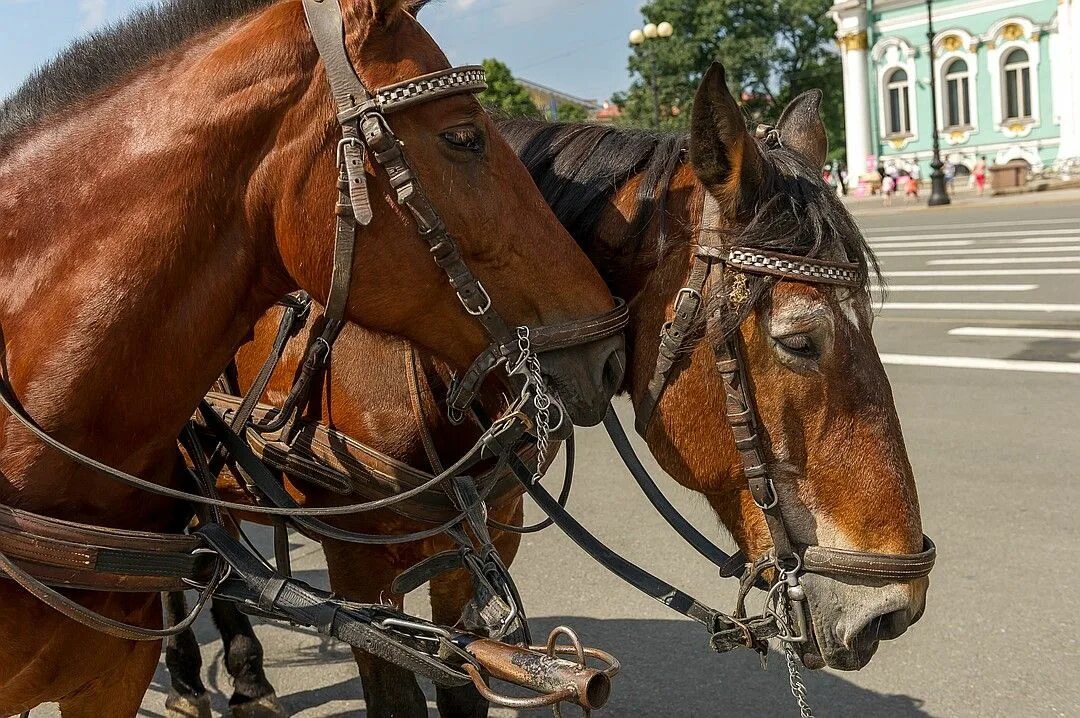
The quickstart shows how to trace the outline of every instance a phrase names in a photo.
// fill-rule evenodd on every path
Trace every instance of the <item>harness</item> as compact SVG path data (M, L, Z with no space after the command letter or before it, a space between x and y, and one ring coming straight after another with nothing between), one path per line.
M234 601L246 612L310 627L446 686L472 685L500 705L541 706L573 701L587 710L604 705L619 662L601 651L584 648L569 628L553 634L546 646L530 646L515 586L482 532L485 494L463 478L480 460L509 454L529 431L535 434L541 455L547 440L549 399L536 353L596 341L622 332L629 318L624 302L599 317L548 327L510 329L461 255L460 248L424 192L385 116L420 103L487 88L482 68L471 66L435 72L370 93L359 78L345 50L345 31L339 0L303 0L308 26L325 66L343 134L336 151L339 171L333 272L324 327L308 351L304 366L283 407L260 428L282 431L294 424L346 320L357 229L370 223L373 216L366 175L366 159L386 172L397 203L407 210L467 312L479 321L493 342L458 381L449 404L463 414L486 377L501 366L520 395L507 414L495 421L466 455L425 482L396 495L343 507L300 508L237 432L246 430L261 390L239 405L229 424L205 402L179 439L191 464L187 472L199 493L161 486L103 464L55 440L26 413L6 381L0 381L0 403L19 423L53 451L116 482L198 507L201 527L191 535L132 532L62 521L0 505L0 572L56 611L85 626L124 640L149 641L176 635L190 627L212 596ZM318 590L273 568L224 529L223 509L288 518L304 531L345 541L380 544L403 543L447 533L461 544L461 557L486 575L488 619L505 619L494 641L463 630L450 630L382 606L357 605ZM392 507L442 484L452 484L459 513L454 520L430 530L402 537L367 536L337 529L319 519ZM200 595L191 613L177 625L158 630L125 624L87 609L56 588L148 592L197 589ZM259 506L222 501L214 491L215 478L227 461L261 499ZM494 694L483 681L487 673L502 677L542 694L525 702ZM293 301L287 310L293 321L306 314L303 304ZM465 520L482 543L478 547L459 525ZM517 629L518 646L497 641ZM257 384L265 385L274 367L269 361ZM585 666L586 656L604 662L603 670ZM574 647L558 646L559 636L570 636ZM508 611L498 603L509 599Z

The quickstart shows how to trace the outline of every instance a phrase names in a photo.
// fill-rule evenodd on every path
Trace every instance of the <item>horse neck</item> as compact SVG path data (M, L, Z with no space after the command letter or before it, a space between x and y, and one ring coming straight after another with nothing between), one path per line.
M260 314L279 296L292 288L278 257L267 212L260 207L258 180L286 109L309 87L314 61L299 63L304 51L283 35L296 23L258 23L256 18L198 37L72 113L49 120L0 159L0 224L7 234L0 250L0 323L7 352L3 359L5 375L29 413L60 439L122 469L166 482L176 462L175 436ZM21 433L6 432L0 440L0 469L10 483L0 495L16 492L21 505L115 523L100 496L116 495L116 488L95 477L71 482L79 467L61 461Z

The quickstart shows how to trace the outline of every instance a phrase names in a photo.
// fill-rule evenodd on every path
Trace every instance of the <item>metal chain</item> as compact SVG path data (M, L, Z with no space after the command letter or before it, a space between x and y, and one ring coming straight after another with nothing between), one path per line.
M517 330L519 354L518 363L510 373L520 373L526 377L526 385L523 391L523 395L531 390L533 404L536 410L537 467L532 482L537 483L542 477L542 472L550 446L550 410L552 402L542 375L538 357L531 349L531 336L529 327L519 327Z
M800 712L800 718L815 718L807 701L806 691L806 687L801 677L797 663L798 659L791 644L783 641L789 676L789 682L792 695L794 696L799 706Z

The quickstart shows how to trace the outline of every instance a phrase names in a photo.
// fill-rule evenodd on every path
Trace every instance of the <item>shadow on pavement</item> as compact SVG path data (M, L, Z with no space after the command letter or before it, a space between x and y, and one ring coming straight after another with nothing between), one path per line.
M798 715L798 709L790 693L784 656L774 651L770 656L768 671L762 671L757 656L747 650L719 656L707 648L705 634L695 624L680 621L617 619L602 620L576 617L532 619L535 640L541 640L554 626L566 624L575 628L586 645L594 645L615 654L622 663L622 672L615 678L611 702L596 715L614 718L657 716L676 718L716 715L749 716ZM881 694L852 684L842 673L802 670L811 706L819 715L899 718L930 715L921 709L922 700L910 696ZM293 713L325 717L366 715L363 711L327 707L327 713L317 709L334 701L357 701L363 695L359 678L349 678L327 686L314 685L279 697ZM266 656L271 682L276 672L304 666L352 663L352 653L343 645L324 642L317 646L310 643L293 657L276 653ZM220 651L214 651L214 665L206 666L216 711L227 711L229 680L220 664ZM203 625L197 634L204 646L219 640L211 625ZM167 677L162 667L155 678L154 689L167 691ZM493 711L492 716L543 715L535 712ZM425 692L432 701L435 692L425 684ZM566 716L576 715L567 709Z

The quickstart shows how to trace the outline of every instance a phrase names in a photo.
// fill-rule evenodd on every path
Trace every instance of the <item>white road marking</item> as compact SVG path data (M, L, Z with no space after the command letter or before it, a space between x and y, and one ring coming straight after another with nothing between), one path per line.
M1039 288L1038 284L998 284L970 285L961 284L957 285L888 285L884 287L872 286L870 290L879 291L883 289L887 292L1005 292L1022 292L1031 291Z
M895 354L880 354L883 364L892 365L925 366L929 367L1029 372L1067 374L1080 374L1080 363L997 359L976 357L933 356Z
M942 241L922 242L918 241L886 243L871 242L870 247L877 249L927 248L932 247L958 247L971 246L976 244L976 240L950 240L946 241ZM1076 241L1071 239L1068 241Z
M961 327L949 330L948 334L954 336L1009 338L1054 339L1080 340L1080 330L1046 329L1018 328L990 327Z
M1080 304L1022 303L1007 303L987 302L971 303L949 302L886 302L878 306L882 309L926 310L949 311L987 311L1020 312L1066 313L1080 313Z
M904 234L875 235L867 235L868 239L876 242L926 240L977 239L1000 238L1032 237L1037 236L1075 236L1080 235L1080 227L1070 229L1043 229L1021 230L998 232L978 232L931 234L923 235L908 231Z
M978 277L1001 276L1033 276L1056 275L1080 275L1080 268L1019 268L1015 269L983 269L961 270L902 270L882 273L886 279L895 278L922 277Z
M970 222L965 225L948 225L955 229L974 229L980 227L1025 227L1031 225L1071 225L1075 225L1080 230L1080 221L1073 219L1027 219L1005 222L1000 221L986 222ZM910 231L924 229L941 229L942 225L913 225L907 228ZM895 232L896 230L890 227L868 227L865 232Z
M971 258L930 260L925 263L929 266L952 265L988 265L1005 264L1003 265L1042 263L1075 263L1080 262L1080 256L1066 256L1064 257L1018 257L996 258Z
M874 252L879 257L899 257L952 255L961 254L966 255L1013 254L1044 253L1075 251L1080 251L1080 245L1072 245L1068 246L1042 247L998 247L967 249L935 249Z
M1066 244L1080 238L1080 234L1076 237L1042 238L1036 237L1032 237L1015 240L989 240L993 242L1005 244L1015 242L1019 244Z

